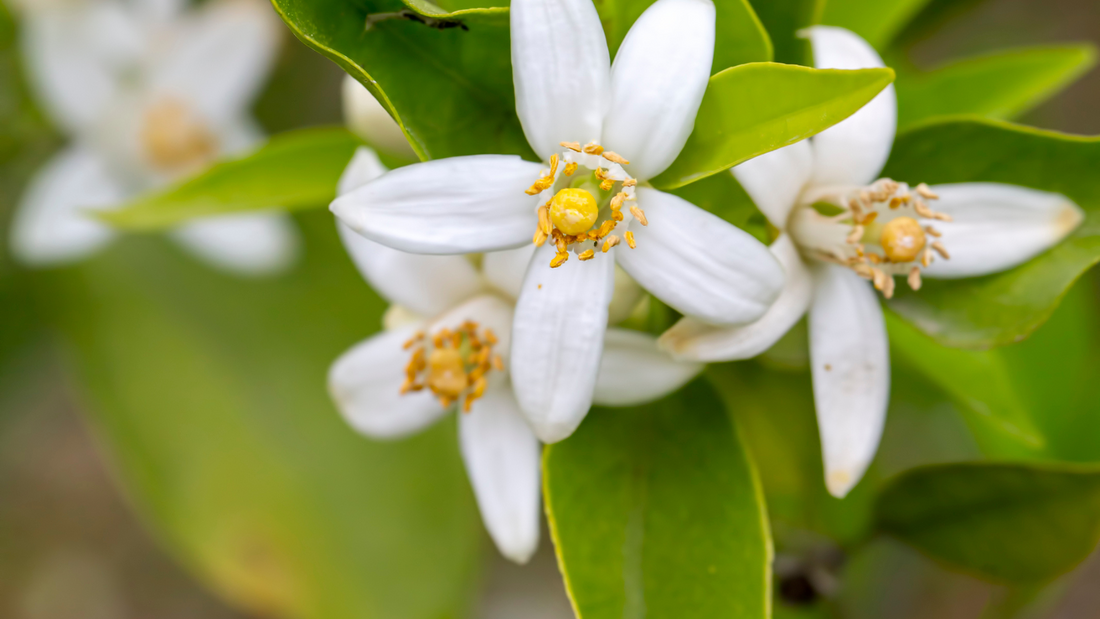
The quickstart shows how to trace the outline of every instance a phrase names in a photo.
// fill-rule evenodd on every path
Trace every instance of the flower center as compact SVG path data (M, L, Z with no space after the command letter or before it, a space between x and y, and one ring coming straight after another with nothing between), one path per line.
M402 394L429 389L445 408L464 397L463 412L469 412L473 403L483 395L487 385L486 375L492 370L503 371L503 360L492 351L498 339L491 329L480 329L476 322L467 321L454 330L443 328L430 337L421 331L405 343L405 349L413 351L406 367L406 381L401 387Z
M622 238L612 233L620 223L627 223L636 218L643 225L649 225L644 213L636 204L631 204L624 214L623 207L626 202L636 202L635 189L637 180L629 176L623 168L629 161L595 143L591 143L583 147L573 142L562 142L563 153L551 155L548 170L525 192L530 195L540 195L541 204L538 208L539 223L532 242L540 247L551 239L559 250L549 264L554 269L568 260L571 248L581 262L594 258L596 249L606 253L625 239L630 249L637 246L632 232L626 231ZM592 173L588 177L575 174L582 166ZM590 249L583 246L588 242L592 242Z
M938 241L929 242L929 237L938 238L940 234L928 221L951 221L950 216L932 210L927 203L939 199L926 184L920 184L913 191L905 184L882 178L867 188L823 188L807 192L793 212L787 227L792 237L802 250L815 258L844 265L868 280L887 298L891 298L895 290L894 275L905 275L911 288L918 291L921 286L921 270L932 264L934 252L944 259L950 259L946 248Z
M199 115L184 103L176 99L166 98L151 106L145 114L140 132L141 141L153 166L167 172L187 172L196 170L212 160L217 155L218 139Z

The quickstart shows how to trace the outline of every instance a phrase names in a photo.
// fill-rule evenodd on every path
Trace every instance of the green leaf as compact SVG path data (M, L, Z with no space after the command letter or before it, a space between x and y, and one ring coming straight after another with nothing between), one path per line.
M821 21L826 25L843 27L856 33L866 40L878 50L885 49L902 28L921 11L930 0L829 0L825 4L824 14Z
M668 169L652 180L653 185L663 189L673 189L725 170L751 158L807 138L843 120L858 110L894 80L892 69L868 69L855 71L825 70L772 63L753 63L731 68L712 76L696 119L696 127L680 155Z
M663 617L738 617L747 619L767 617L770 602L771 546L761 493L750 462L714 391L701 379L676 394L644 407L625 409L595 408L572 438L547 448L544 455L544 489L551 529L566 583L580 619Z
M1096 62L1096 48L1091 45L1065 45L1017 49L958 61L931 72L904 73L897 83L900 128L905 129L935 116L972 114L1007 120L1027 111L1062 90L1094 66Z
M769 36L747 0L715 0L717 38L716 36L712 73L745 63L771 61L773 57L772 45ZM596 4L605 32L610 53L613 59L633 22L656 0L598 0Z
M325 206L334 199L338 180L360 142L343 128L300 130L276 136L258 150L249 155L217 164L196 176L164 191L140 197L118 210L95 213L99 218L116 227L136 231L144 231L166 229L197 217L274 208L288 210Z
M748 232L763 243L770 243L767 220L757 208L751 198L733 176L727 173L719 173L674 190L672 193Z
M1014 387L1014 382L1008 368L996 351L969 351L941 346L911 325L890 312L885 313L892 355L908 366L920 372L951 396L961 408L964 417L985 453L1003 456L1020 456L1033 454L1044 447L1043 436L1032 421L1030 412L1023 404Z
M373 442L354 432L335 411L325 388L328 366L340 354L378 329L384 305L363 283L345 256L327 212L307 217L305 261L291 273L276 279L248 280L210 272L153 237L132 237L74 270L51 273L40 300L65 338L75 378L88 405L88 414L135 506L181 562L227 599L256 616L335 619L463 617L473 591L481 528L457 450L454 423L442 423L406 441Z
M537 160L527 143L516 114L511 69L508 15L506 7L472 8L460 2L443 7L421 0L298 0L273 0L273 5L298 38L339 65L368 88L399 123L417 154L424 160L479 153L517 154Z
M756 0L753 5L760 20L770 35L775 51L774 55L777 62L808 65L812 65L811 49L807 41L797 36L798 31L819 23L826 6L826 0Z
M945 346L982 348L1013 343L1026 337L1048 318L1073 282L1100 259L1100 185L1095 182L1096 169L1100 169L1100 139L1077 137L994 121L973 119L951 119L918 127L899 136L883 175L913 184L922 183L999 182L1059 193L1068 197L1086 210L1086 220L1060 244L1025 264L1005 272L982 277L957 280L926 280L919 293L900 289L888 306Z
M1046 580L1065 572L1086 558L1100 539L1100 468L1062 465L995 463L965 463L922 467L901 475L882 491L876 506L877 526L928 555L958 569L995 582L1024 583Z

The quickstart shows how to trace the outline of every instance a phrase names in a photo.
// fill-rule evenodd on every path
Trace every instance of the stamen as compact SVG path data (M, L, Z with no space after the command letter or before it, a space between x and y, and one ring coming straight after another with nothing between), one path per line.
M931 244L932 249L936 251L939 255L945 259L950 259L950 256L945 247L942 243L937 241Z
M572 176L578 168L578 164L575 162L570 162L565 166L563 173L567 176Z
M486 374L494 369L499 371L504 369L502 358L492 351L499 340L490 328L480 331L477 322L467 320L454 330L441 328L429 340L420 332L410 340L416 345L405 369L406 379L400 387L400 393L405 394L429 389L437 398L444 408L464 398L463 410L469 413L472 403L483 395L487 385Z
M585 261L590 260L594 258L595 253L593 249L588 249L577 256L580 261Z
M567 142L561 141L563 142L559 142L560 146L571 150L578 153L582 152L581 145L577 142Z
M602 153L603 157L608 160L621 165L628 165L630 162L621 156L616 153L612 151L606 151Z
M929 186L925 183L920 183L916 188L916 192L922 197L926 199L933 200L938 200L939 196L932 191Z
M636 244L633 233L632 231L626 231L624 236L629 247L632 249L636 248Z
M552 268L556 268L560 266L568 260L569 256L568 252L559 250L559 251L551 261L550 266Z
M586 154L601 155L604 151L602 146L594 142L592 142L583 147L582 151Z
M648 222L644 213L640 208L635 205L631 205L630 210L631 214L644 226L648 226Z
M908 278L908 284L912 290L917 291L921 289L922 283L920 267L914 266L910 271Z
M605 241L602 248L602 253L606 253L612 248L616 246L620 243L620 238L616 235L610 235Z

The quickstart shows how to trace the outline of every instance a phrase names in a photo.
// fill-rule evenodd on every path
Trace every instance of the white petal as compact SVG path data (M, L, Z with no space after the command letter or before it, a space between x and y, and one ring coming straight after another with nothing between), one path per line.
M400 395L400 388L405 379L405 367L411 355L402 346L418 330L418 324L398 330L383 332L359 344L342 355L330 368L328 379L329 391L338 409L350 425L360 432L376 438L388 439L401 437L420 431L447 412L428 390Z
M380 177L388 171L375 152L368 147L359 147L338 181L337 190L337 195L344 195Z
M104 164L89 151L76 147L63 152L45 165L31 181L18 206L12 223L11 246L14 256L23 263L34 265L60 264L80 259L102 246L114 237L114 233L106 226L94 220L85 210L116 206L124 199L123 191L109 174Z
M375 241L411 253L438 254L473 253L513 248L530 242L537 225L537 197L524 193L540 175L541 166L513 156L477 155L429 161L399 168L335 200L329 209L353 230Z
M591 261L581 262L574 256L557 269L550 269L549 262L557 250L547 245L537 250L530 265L516 309L513 337L511 372L516 397L537 435L543 442L552 443L568 437L582 421L590 406L599 366L613 285L614 262L611 256L599 253Z
M611 74L611 104L604 122L603 144L632 162L627 168L638 179L649 179L666 169L679 154L693 129L697 112L710 77L715 39L715 9L711 0L658 0L645 11L632 26L616 55Z
M699 363L677 361L657 348L656 338L637 331L613 328L607 331L604 342L604 350L595 389L594 402L599 405L610 406L633 406L655 400L677 390L697 375L704 367Z
M510 388L503 386L486 390L484 397L475 402L470 413L459 415L459 436L462 455L485 526L502 555L519 564L527 563L537 548L539 539L540 496L540 444L521 413Z
M483 256L482 270L485 277L492 286L512 299L518 299L521 291L524 278L536 248L532 242L515 249L488 253Z
M871 285L849 269L837 265L821 264L814 267L814 296L809 315L810 348L815 402L823 450L827 487L834 496L843 497L860 479L873 458L882 434L889 397L890 368L887 336L882 311Z
M279 41L279 24L265 3L250 0L208 3L192 17L176 24L170 46L154 70L152 90L162 95L177 97L196 105L202 116L217 124L238 115L246 109L267 79L274 61Z
M366 88L350 75L345 75L342 87L342 96L344 116L348 128L370 144L391 154L410 160L416 160L416 155L398 124Z
M786 229L788 216L814 172L813 150L808 139L789 146L761 155L732 168L731 172L749 195L757 207L775 227L781 230Z
M611 302L609 308L608 324L613 325L623 322L630 317L643 299L645 292L637 282L620 266L616 265L614 276L614 287Z
M810 273L789 236L781 235L770 248L786 272L786 284L779 298L759 320L748 324L729 327L715 327L691 318L684 318L661 336L659 341L660 347L677 358L711 362L736 360L752 358L771 348L806 312L810 304L813 288L813 283Z
M965 183L932 187L941 199L932 203L932 209L952 215L952 222L935 222L933 226L944 235L939 239L951 255L949 260L938 259L923 272L934 278L956 278L980 276L1005 270L1023 263L1058 243L1081 223L1085 214L1075 203L1061 195L1012 185L989 183Z
M103 113L120 88L123 74L139 61L142 51L142 34L139 25L119 3L96 2L48 8L31 12L23 22L22 42L24 58L28 64L28 79L38 92L39 98L56 122L70 132L86 129Z
M384 246L357 234L341 222L337 222L338 232L345 247L359 271L376 292L392 303L399 304L422 316L434 316L477 293L483 286L481 278L475 267L465 255L439 256L407 253Z
M241 275L257 276L278 273L288 268L297 259L300 249L300 236L291 218L284 213L262 212L223 215L196 220L172 231L172 236L199 257L216 267Z
M591 0L515 0L510 7L511 35L511 53L517 112L529 143L544 161L560 149L561 141L585 143L600 140L603 119L610 97L610 57L599 17Z
M712 324L738 324L752 321L762 317L782 291L784 276L782 268L765 246L746 232L676 196L648 188L638 188L638 206L646 212L649 226L642 226L637 219L630 224L637 243L636 250L623 245L615 248L617 262L644 288L681 313Z
M845 120L813 137L815 170L813 182L816 186L839 185L866 185L876 179L889 157L897 128L897 101L894 87L892 83L860 110ZM848 70L885 67L883 61L872 47L856 34L841 28L822 26L815 26L807 30L813 49L816 67L822 69L844 69Z

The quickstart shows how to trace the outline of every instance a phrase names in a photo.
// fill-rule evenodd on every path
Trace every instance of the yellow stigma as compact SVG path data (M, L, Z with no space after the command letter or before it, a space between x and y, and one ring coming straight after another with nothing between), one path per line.
M919 256L926 244L925 232L917 221L908 217L898 217L885 224L882 229L880 243L884 250L886 256L891 262L901 263L913 261Z
M427 383L429 388L435 393L441 396L456 399L468 386L467 375L462 357L459 351L453 348L434 349L429 355Z
M573 188L565 188L556 193L550 204L550 218L554 225L565 234L576 235L589 231L595 223L598 215L598 207L594 196L589 192L583 189Z

